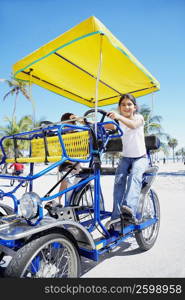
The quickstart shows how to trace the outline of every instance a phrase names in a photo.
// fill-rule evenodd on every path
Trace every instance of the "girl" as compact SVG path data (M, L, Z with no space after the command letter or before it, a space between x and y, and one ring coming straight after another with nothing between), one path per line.
M109 112L107 116L114 120L118 120L120 126L123 131L122 141L123 147L122 156L119 162L116 172L115 176L114 191L114 199L113 210L111 218L113 220L119 218L121 213L126 216L133 222L137 224L137 212L138 202L141 190L143 174L147 168L148 165L147 160L145 143L144 134L144 119L142 115L137 112L137 107L135 98L130 94L125 94L121 96L118 106L120 114L113 112Z

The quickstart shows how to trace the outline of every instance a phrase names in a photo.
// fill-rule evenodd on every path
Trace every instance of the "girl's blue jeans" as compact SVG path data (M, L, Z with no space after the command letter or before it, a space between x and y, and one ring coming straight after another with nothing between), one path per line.
M111 219L115 219L120 217L120 212L121 214L120 208L123 204L131 208L135 217L137 217L136 212L137 214L137 209L141 190L143 178L143 174L146 170L148 166L148 161L147 157L134 158L122 157L119 162L116 172L115 177L114 190L113 199L114 197L113 210Z

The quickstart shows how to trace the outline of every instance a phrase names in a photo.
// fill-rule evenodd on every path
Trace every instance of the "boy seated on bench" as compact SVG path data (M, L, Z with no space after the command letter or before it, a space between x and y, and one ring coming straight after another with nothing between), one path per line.
M60 192L75 184L75 174L78 174L81 168L80 163L77 163L75 167L65 179L61 181L61 182L59 189L59 193ZM76 120L78 117L72 113L64 113L61 117L61 121L62 123L76 125ZM65 162L59 166L58 170L60 174L60 178L61 178L73 167L75 163L70 161L67 161ZM62 206L62 198L63 194L58 197L58 201L55 200L47 202L45 206L46 209L50 208L52 206L54 207L58 205ZM69 132L70 131L66 132L69 133Z

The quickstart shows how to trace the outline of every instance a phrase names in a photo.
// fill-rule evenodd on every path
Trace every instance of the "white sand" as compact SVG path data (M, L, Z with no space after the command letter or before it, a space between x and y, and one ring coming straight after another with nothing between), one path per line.
M160 161L159 166L159 174L153 186L159 197L161 208L161 223L159 236L153 248L146 252L138 252L138 247L134 239L127 240L114 250L113 252L103 255L98 263L90 261L86 259L82 258L82 277L185 277L185 237L184 233L185 225L185 165L181 162L175 163L171 162L164 165ZM34 191L43 196L56 181L57 174L53 172L54 173L46 175L41 178L36 180L34 184ZM101 180L106 209L112 210L112 191L114 180L114 176L102 176ZM0 184L0 188L7 191L10 189L8 180L1 180ZM6 203L11 204L10 200L6 199ZM17 192L18 198L21 193Z

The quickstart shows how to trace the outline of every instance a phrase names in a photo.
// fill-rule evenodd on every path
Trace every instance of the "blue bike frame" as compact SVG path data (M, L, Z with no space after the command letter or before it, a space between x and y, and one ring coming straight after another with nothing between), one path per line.
M116 138L122 136L122 132L117 123L112 121L106 122L98 123L98 138L102 140L102 146L99 150L93 149L93 140L91 140L90 145L89 156L87 159L71 158L68 155L65 148L64 142L62 138L62 134L71 131L77 130L88 131L94 130L88 126L79 126L68 124L49 126L46 128L39 129L33 130L33 131L16 134L12 136L4 136L0 141L0 145L3 155L2 160L0 164L5 163L7 157L3 145L3 141L7 139L12 139L27 140L29 141L36 137L43 137L43 131L53 130L58 137L62 149L62 153L61 160L58 161L45 168L41 171L35 174L34 173L34 163L30 163L30 171L28 176L21 176L0 174L0 178L7 179L17 179L22 180L14 189L7 193L0 189L0 198L9 197L13 200L14 204L14 213L16 214L18 211L19 200L15 197L14 193L20 188L23 182L28 181L29 183L29 192L33 191L33 181L46 174L66 161L77 162L90 163L94 162L95 158L101 156L105 149L108 142L111 138ZM100 206L99 202L100 196L100 165L95 163L93 175L70 187L49 197L41 197L41 201L49 201L58 197L70 191L83 186L94 179L94 219L89 231L93 231L96 225L100 225L105 233L108 234L107 230L102 224L100 218ZM112 136L107 134L103 125L113 123L116 127L119 133ZM38 224L43 217L43 209L41 204L39 207L39 212L37 220L34 222L27 220L28 224L33 226ZM31 137L24 137L28 135Z

